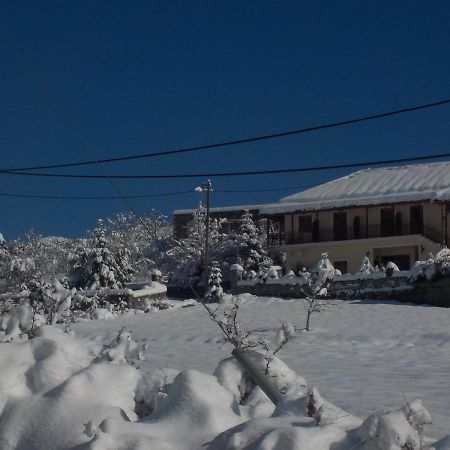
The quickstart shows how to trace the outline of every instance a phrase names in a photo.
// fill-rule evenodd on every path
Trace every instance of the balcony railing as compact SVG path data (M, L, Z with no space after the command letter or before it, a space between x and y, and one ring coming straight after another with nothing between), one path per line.
M297 244L317 242L340 241L371 238L399 236L420 234L434 242L438 243L442 243L442 233L425 224L397 224L397 226L390 226L372 225L356 227L351 227L331 229L321 229L309 232L271 232L268 236L268 245Z

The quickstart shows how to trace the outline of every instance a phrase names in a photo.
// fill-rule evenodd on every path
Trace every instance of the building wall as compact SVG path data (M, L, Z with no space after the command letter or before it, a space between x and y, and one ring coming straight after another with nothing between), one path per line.
M440 250L440 246L421 236L413 235L415 236L401 236L339 241L334 241L321 243L299 244L288 245L272 247L273 254L282 251L286 253L286 261L287 269L296 271L303 266L308 267L312 267L320 260L322 253L327 252L333 264L338 261L346 261L349 273L353 273L359 271L364 256L368 255L372 264L374 264L376 258L389 255L409 255L411 264L415 262L417 256L425 258L430 252L435 253Z

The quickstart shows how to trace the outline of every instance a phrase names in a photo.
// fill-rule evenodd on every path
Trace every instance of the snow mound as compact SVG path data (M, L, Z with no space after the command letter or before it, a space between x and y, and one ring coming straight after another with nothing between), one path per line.
M234 400L231 394L219 385L215 377L191 370L187 370L178 375L169 389L166 399L153 415L138 423L133 423L115 419L107 419L100 426L92 442L80 448L88 450L119 450L128 449L139 450L156 449L160 450L171 449L189 449L200 448L220 432L243 421L233 410Z

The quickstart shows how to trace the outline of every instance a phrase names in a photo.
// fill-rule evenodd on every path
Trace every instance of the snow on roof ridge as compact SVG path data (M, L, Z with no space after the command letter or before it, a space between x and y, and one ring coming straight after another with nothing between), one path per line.
M267 205L265 204L258 204L256 205L239 205L233 206L215 207L211 207L210 210L212 212L228 211L243 210L258 210ZM199 208L193 208L191 209L180 209L173 211L173 215L187 214L191 214Z

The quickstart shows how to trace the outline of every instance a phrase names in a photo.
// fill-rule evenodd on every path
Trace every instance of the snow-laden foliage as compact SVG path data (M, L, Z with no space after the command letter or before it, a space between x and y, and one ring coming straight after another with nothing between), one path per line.
M107 238L109 242L109 247L113 253L119 253L126 250L131 264L136 273L137 278L146 279L153 268L159 266L160 260L165 258L165 253L172 244L171 233L171 228L167 222L167 217L152 209L149 213L142 217L138 218L133 214L120 213L113 217L107 219L104 225Z
M186 287L198 284L201 277L205 239L206 226L205 221L206 216L203 209L200 205L193 215L193 219L189 227L188 236L185 238L174 242L174 244L166 253L166 257L160 264L161 269L168 274L168 278L169 284Z
M143 361L144 359L142 352L146 347L134 341L131 336L131 332L127 331L122 328L114 339L110 343L106 344L100 353L97 357L97 361L106 361L118 364L125 363L132 365L136 365L139 361Z
M410 278L414 281L420 279L434 280L440 278L450 277L450 250L445 246L434 256L431 252L429 255L427 260L423 261L417 261L410 270Z
M222 274L223 281L228 282L230 278L230 266L238 261L243 265L245 272L266 270L272 265L272 261L268 256L263 244L263 235L254 223L250 213L246 210L241 219L241 224L238 232L227 234L221 231L226 219L210 219L209 230L209 261L217 261ZM187 237L173 242L172 246L166 251L165 256L161 258L158 265L169 277L169 284L186 287L197 284L200 280L202 274L206 231L206 214L204 208L200 205L193 215L193 219L189 225Z
M380 411L373 414L366 418L362 424L355 432L362 442L361 449L366 450L393 449L420 450L430 447L426 445L424 433L424 427L431 423L431 417L428 411L424 407L420 400L416 400L398 409L389 411Z
M376 271L370 262L370 260L368 256L364 256L362 261L361 266L359 270L360 273L372 273Z
M328 253L323 253L321 259L312 270L310 276L308 277L302 289L305 294L305 299L307 303L307 313L305 329L306 331L310 331L310 322L312 314L322 311L326 308L327 304L326 303L327 287L332 280L336 275L336 271L328 258Z
M221 285L222 281L222 274L221 270L217 261L214 261L213 260L208 279L208 286L207 290L205 294L205 299L209 302L218 303L222 300L223 296L223 289Z
M251 214L248 210L245 210L241 218L241 223L240 225L239 234L236 239L239 249L239 255L245 270L251 270L258 271L264 265L268 267L272 265L272 260L267 255L267 253L263 246L261 232L255 224Z
M111 288L115 289L123 287L125 282L131 278L133 271L129 261L129 253L127 248L120 249L114 254L109 247L105 228L102 220L98 220L98 225L94 232L94 237L92 240L91 245L82 251L78 258L71 278L74 285L86 289Z

